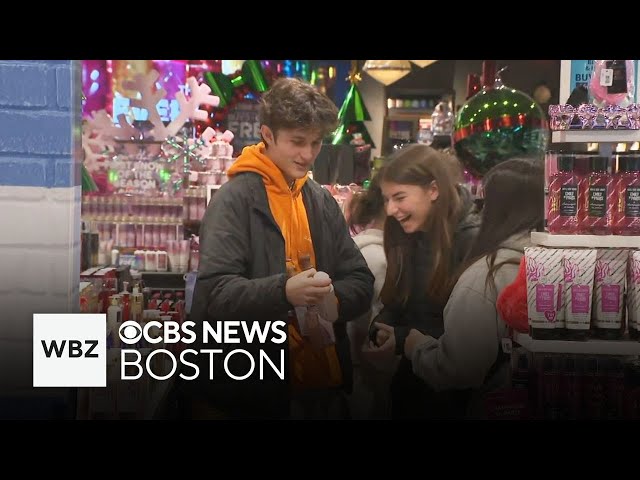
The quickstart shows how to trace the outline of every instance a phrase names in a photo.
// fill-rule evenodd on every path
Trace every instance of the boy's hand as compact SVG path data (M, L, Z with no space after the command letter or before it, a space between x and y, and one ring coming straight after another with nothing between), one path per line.
M287 300L292 306L318 305L323 299L331 290L331 279L321 278L317 279L313 278L316 273L315 269L311 268L300 273L288 279L285 287Z

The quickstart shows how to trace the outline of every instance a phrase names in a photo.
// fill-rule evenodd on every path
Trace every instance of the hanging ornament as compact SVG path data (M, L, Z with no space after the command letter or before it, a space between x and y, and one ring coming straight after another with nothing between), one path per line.
M409 60L413 63L417 65L422 68L424 68L438 61L436 60Z
M211 89L212 94L220 98L219 108L225 107L234 100L235 90L245 85L250 90L261 93L268 89L268 83L260 61L254 60L246 60L242 66L240 74L232 78L221 73L207 72L204 75L204 79Z
M458 113L455 124L454 143L456 154L472 174L481 176L498 163L516 156L538 156L542 159L548 143L549 136L545 114L539 105L530 97L524 93L503 85L500 76L503 69L496 75L491 75L495 70L495 61L485 61L483 80L484 86L482 90L467 101Z
M353 138L353 134L357 132L362 133L362 137L366 144L376 147L363 122L371 120L370 116L363 101L356 83L352 83L341 108L338 116L340 120L339 126L335 133L331 142L333 145L344 144L349 144Z
M351 144L354 138L354 133L360 133L365 144L371 145L371 149L376 147L363 122L372 120L360 93L357 85L361 80L361 76L358 68L357 61L353 61L348 79L351 84L344 101L338 113L339 125L333 136L331 143L337 145Z

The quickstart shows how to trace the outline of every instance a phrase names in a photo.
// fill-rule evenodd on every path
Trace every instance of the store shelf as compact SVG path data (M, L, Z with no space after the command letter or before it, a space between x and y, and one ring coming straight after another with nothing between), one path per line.
M529 334L515 333L514 340L523 347L533 353L558 353L577 354L600 355L633 356L640 355L640 342L625 340L603 340L591 339L584 341L552 340L533 340Z
M124 221L95 220L94 220L97 223L106 223L118 225L146 225L144 226L153 225L159 225L178 226L183 224L183 220L163 221L138 221L134 220Z
M164 289L185 290L185 273L173 272L154 272L144 271L140 273L145 286L154 289Z
M388 109L388 113L387 118L390 120L402 120L420 118L430 118L433 113L433 110L423 109L399 109L396 108L392 109Z
M542 246L551 247L571 248L575 247L598 248L640 248L640 236L606 235L561 235L557 234L553 235L547 232L532 232L531 237L532 243Z
M631 142L640 141L640 130L610 130L574 130L552 131L552 143L575 143L579 142L586 143L598 142L599 143L610 142L614 143L623 142Z

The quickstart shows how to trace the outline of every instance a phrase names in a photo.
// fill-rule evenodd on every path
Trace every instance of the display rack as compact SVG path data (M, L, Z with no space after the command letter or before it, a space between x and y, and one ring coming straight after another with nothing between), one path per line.
M605 340L591 339L583 341L575 340L541 340L533 339L530 335L521 333L514 333L513 340L532 353L546 353L603 355L640 356L640 342L627 339L617 340ZM574 235L552 234L545 232L531 232L531 242L535 245L552 248L640 248L640 236L608 235ZM596 143L610 144L640 141L640 130L567 130L552 132L552 143L576 142L587 143ZM566 102L570 94L571 60L561 60L560 103Z
M390 155L394 150L394 146L397 142L410 143L418 141L421 119L431 119L435 106L443 97L448 95L453 96L453 92L442 89L408 88L403 88L395 86L391 86L386 89L387 101L383 124L383 132L382 151L383 155Z
M635 380L637 359L640 355L640 342L632 339L627 332L623 333L616 329L615 333L621 333L621 338L606 340L594 336L582 340L572 339L547 339L532 338L530 333L511 332L510 337L514 345L510 348L513 396L518 400L506 401L495 416L500 419L509 408L516 413L510 418L529 418L549 420L604 419L640 419L640 410L635 400L640 384ZM531 232L531 244L542 247L564 249L640 249L640 236L612 235L571 235L543 232ZM640 141L640 130L614 130L593 129L589 130L569 130L552 132L551 138L553 143L598 143L599 155L611 157L616 149L616 144ZM560 103L565 105L571 92L571 60L562 60L561 64ZM523 390L527 393L525 400L515 395ZM556 144L558 150L566 148L568 154L574 149ZM544 176L548 178L550 164L546 164ZM553 199L547 196L545 203L545 210ZM531 298L527 298L525 309L529 310ZM503 349L512 345L507 341L503 341ZM593 303L593 294L585 300ZM558 302L552 297L554 310ZM566 290L562 290L562 298L566 298ZM626 329L623 317L621 329ZM590 329L580 333L591 333ZM553 296L557 292L554 285ZM559 274L562 280L562 269Z
M640 130L574 130L552 131L552 143L614 143L635 142L640 141Z
M635 356L640 355L640 342L628 340L605 340L591 339L583 341L561 340L539 340L533 339L530 335L521 333L514 333L514 340L521 346L533 353L554 353L573 354L596 355Z
M640 236L606 235L573 235L551 234L547 232L532 232L531 236L531 240L533 244L546 247L565 248L640 248Z
M598 129L592 130L574 130L552 131L552 143L616 143L635 142L640 141L640 130L614 129L610 130ZM572 60L561 60L559 98L559 103L563 104L567 102L571 94ZM640 91L638 87L638 81L640 81L640 71L636 71L636 92Z

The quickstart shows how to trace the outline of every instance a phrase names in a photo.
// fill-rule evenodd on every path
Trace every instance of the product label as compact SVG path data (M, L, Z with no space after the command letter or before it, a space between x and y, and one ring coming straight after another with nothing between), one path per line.
M622 327L624 305L622 295L625 288L625 275L627 268L627 261L629 254L626 249L615 249L598 249L595 271L593 315L592 323L596 328L611 329L618 329Z
M554 285L548 285L538 284L536 287L536 311L539 312L555 311L555 304Z
M607 191L607 186L590 186L588 196L588 215L594 217L604 217L607 211L606 207Z
M562 250L537 247L525 247L527 282L527 309L529 320L529 325L535 328L556 328L560 321L556 306L558 301L556 288L562 283L563 269L562 263L563 255Z
M602 313L616 313L620 311L620 285L602 285Z
M600 81L600 85L608 87L612 85L613 79L613 70L610 68L604 68L601 70Z
M640 217L640 187L627 187L625 195L625 215L628 217Z
M571 288L571 312L575 314L580 313L584 314L588 314L591 304L590 296L591 288L586 285L573 285Z
M565 216L573 216L577 215L577 209L578 203L577 198L578 190L577 186L573 185L566 185L561 187L560 196L560 215Z

